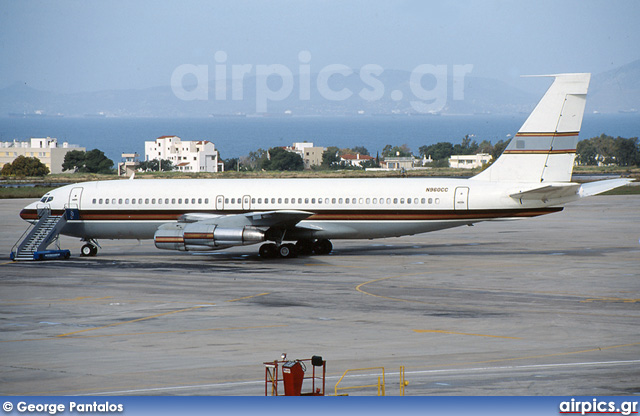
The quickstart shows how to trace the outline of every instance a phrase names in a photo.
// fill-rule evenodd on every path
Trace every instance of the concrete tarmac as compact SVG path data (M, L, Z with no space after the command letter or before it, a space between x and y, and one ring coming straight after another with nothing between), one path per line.
M7 255L27 226L17 215L28 200L0 200L0 395L264 395L264 362L275 360L285 351L291 359L321 355L327 362L326 394L332 394L339 377L348 369L385 367L386 395L399 395L399 366L405 366L408 395L640 395L640 196L595 196L567 206L563 212L521 221L490 222L415 236L367 241L335 241L332 255L265 261L257 256L257 245L204 255L157 250L151 241L100 241L102 248L96 258L80 258L80 241L63 236L60 246L73 250L71 260L12 263ZM363 370L345 378L340 386L375 385L381 370ZM376 395L375 387L340 391L354 395Z

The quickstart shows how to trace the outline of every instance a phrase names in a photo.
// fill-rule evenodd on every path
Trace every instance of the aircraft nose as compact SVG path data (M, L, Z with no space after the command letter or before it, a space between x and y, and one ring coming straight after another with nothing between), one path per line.
M31 220L36 219L38 218L37 214L36 203L32 203L24 207L20 212L20 217L24 220Z

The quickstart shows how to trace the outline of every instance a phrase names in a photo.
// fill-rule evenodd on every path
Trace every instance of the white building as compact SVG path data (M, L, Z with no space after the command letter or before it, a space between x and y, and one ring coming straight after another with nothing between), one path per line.
M472 155L454 155L449 158L449 166L452 168L470 169L482 167L484 164L489 163L492 158L491 154L483 153Z
M290 147L286 147L285 150L299 154L302 158L304 162L304 168L309 169L313 166L318 166L322 164L322 155L325 149L324 147L315 147L312 142L296 142Z
M153 141L145 141L145 161L156 159L161 160L170 160L174 166L174 170L186 172L215 172L224 171L224 165L219 159L219 154L214 144L208 141L182 141L178 136L162 136Z
M362 163L370 161L375 159L374 157L367 155L362 155L358 153L357 155L349 154L345 154L340 157L342 163L346 165L350 165L356 167L362 167Z
M18 156L33 157L38 158L41 162L47 166L52 174L63 173L62 167L66 153L73 150L86 151L85 147L80 147L76 145L71 145L67 142L63 142L61 147L58 146L58 142L56 138L31 138L29 142L11 141L13 142L0 142L0 170L5 164L12 163Z

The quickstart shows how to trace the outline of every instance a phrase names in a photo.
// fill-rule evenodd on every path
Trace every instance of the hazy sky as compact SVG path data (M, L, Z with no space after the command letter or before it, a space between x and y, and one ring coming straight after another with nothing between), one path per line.
M511 81L522 75L565 72L603 72L640 58L640 1L585 0L499 1L284 0L264 1L239 0L219 1L64 1L0 0L0 88L22 81L33 88L62 92L92 91L112 89L134 89L169 85L173 71L182 64L208 65L213 75L216 51L225 51L228 64L283 64L297 74L300 51L309 51L311 71L316 72L329 64L342 64L357 69L366 64L379 64L385 69L411 70L422 64L473 64L472 75Z

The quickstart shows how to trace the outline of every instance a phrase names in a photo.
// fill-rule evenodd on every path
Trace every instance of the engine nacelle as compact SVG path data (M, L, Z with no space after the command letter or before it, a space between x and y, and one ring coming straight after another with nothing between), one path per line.
M155 246L160 249L187 251L204 251L221 249L233 246L254 244L265 240L265 232L252 226L247 226L240 228L222 228L213 224L205 224L197 223L172 223L162 225L154 235Z

